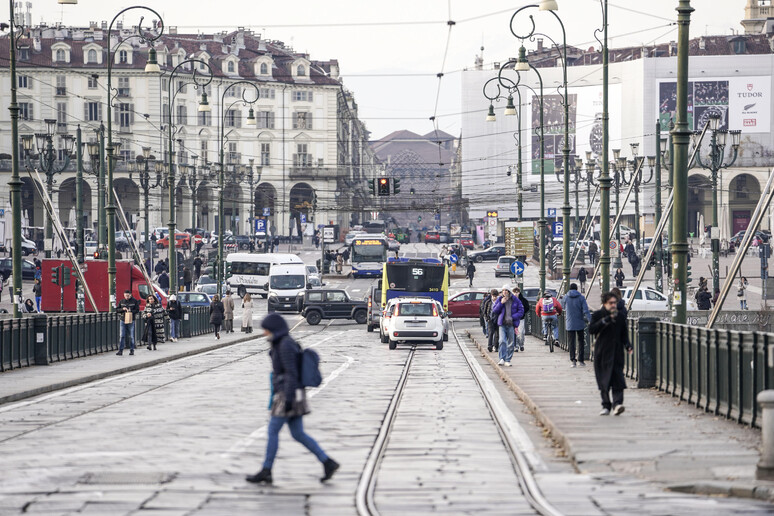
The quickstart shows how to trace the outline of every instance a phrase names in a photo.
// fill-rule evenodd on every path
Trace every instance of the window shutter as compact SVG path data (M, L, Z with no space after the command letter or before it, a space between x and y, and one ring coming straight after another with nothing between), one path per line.
M307 112L309 113L306 113L306 129L312 130L313 128L313 124L312 119L313 121L313 116L311 112ZM310 101L311 99L311 92L310 94Z
M310 91L308 93L308 101L313 101L313 93L314 92Z
M30 120L34 120L34 105L31 103L27 103L28 109L28 119Z
M120 104L113 106L113 123L117 125L121 124L120 123Z
M84 102L84 118L83 116L84 121L90 121L89 112L90 103L88 102Z
M103 121L103 107L102 102L99 102L97 103L98 107L98 117L99 121Z
M242 126L241 110L235 110L235 124L237 128L241 128Z
M128 105L129 109L129 118L130 124L134 124L134 104L130 104Z

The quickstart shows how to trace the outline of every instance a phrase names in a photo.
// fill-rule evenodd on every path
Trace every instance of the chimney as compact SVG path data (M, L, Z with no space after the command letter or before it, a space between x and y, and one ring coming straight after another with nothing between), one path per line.
M40 52L41 50L41 40L39 37L35 37L34 39L33 37L33 47L35 52Z
M538 52L542 52L544 50L543 39L541 38L537 38L537 50Z
M168 31L170 35L175 35L178 33L178 29L177 26L170 26Z

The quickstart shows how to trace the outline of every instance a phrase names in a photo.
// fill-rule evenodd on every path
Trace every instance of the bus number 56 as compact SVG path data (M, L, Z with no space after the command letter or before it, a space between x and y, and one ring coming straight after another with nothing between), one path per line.
M419 268L416 268L412 269L412 275L416 276L420 276L423 275L424 270Z

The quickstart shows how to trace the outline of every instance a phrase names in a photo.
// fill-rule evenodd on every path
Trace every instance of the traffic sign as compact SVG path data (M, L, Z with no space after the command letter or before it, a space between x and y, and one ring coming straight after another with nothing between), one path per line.
M553 230L553 237L555 238L559 238L563 236L563 222L557 221L558 222L553 222L552 226Z
M266 219L256 219L255 222L255 231L257 232L261 232L265 233L266 231Z
M611 240L609 244L609 248L612 250L616 249L617 245L617 243L613 240Z
M203 239L202 235L198 234L195 234L193 237L194 244L199 244L201 243Z
M449 256L449 259L452 264L456 264L458 261L458 256L454 253Z
M263 216L267 216L265 217L271 216L271 209L267 207L264 207L263 210Z
M493 227L497 225L497 220L493 218L490 218L488 222L488 225Z
M333 243L335 242L335 238L334 227L330 226L327 226L323 228L323 239L324 243Z
M556 217L556 209L554 208L548 208L547 213L548 211L548 217Z
M519 276L523 275L525 268L525 264L519 261L514 261L511 265L510 269L512 274Z
M300 214L300 221L301 223L305 223L307 222L307 218L306 214L302 214L304 213Z

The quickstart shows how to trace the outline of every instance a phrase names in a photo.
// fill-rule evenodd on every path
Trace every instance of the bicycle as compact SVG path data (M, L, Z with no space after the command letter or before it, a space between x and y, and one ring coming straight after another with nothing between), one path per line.
M549 346L549 350L552 354L554 352L554 348L555 340L553 333L553 329L554 321L550 319L546 321L545 328L545 333L544 340Z

